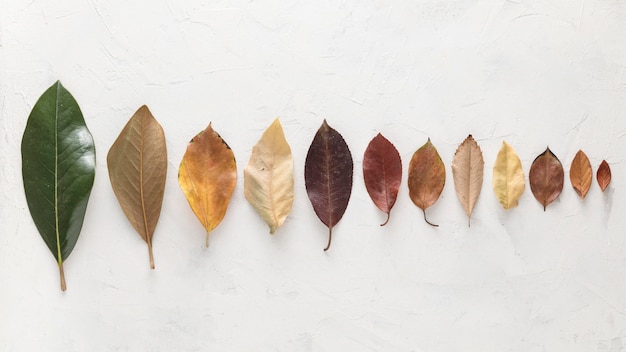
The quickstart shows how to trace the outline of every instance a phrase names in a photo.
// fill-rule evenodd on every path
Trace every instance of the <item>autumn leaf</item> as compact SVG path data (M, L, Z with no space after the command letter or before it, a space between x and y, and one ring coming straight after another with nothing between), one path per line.
M514 149L504 141L498 154L493 169L493 174L492 185L497 198L504 209L510 209L518 205L518 201L525 189L525 184L524 175L521 162Z
M597 173L596 177L599 185L602 191L604 192L610 183L611 181L612 176L611 175L611 171L608 163L604 160L603 160L597 171Z
M590 188L592 180L592 173L593 173L590 162L586 154L580 149L576 154L572 162L570 169L570 180L572 185L574 189L581 199L584 199L588 192Z
M483 180L484 162L481 149L470 134L461 144L456 151L452 164L452 170L455 187L457 195L468 217L468 227L470 222L470 218L482 187Z
M162 127L153 116L147 106L144 105L138 109L125 126L116 140L110 148L107 158L108 171L113 190L124 213L134 228L148 245L150 268L155 269L152 247L152 239L160 214L164 195L167 167L167 153L165 136Z
M427 220L425 210L436 202L439 198L444 187L446 178L445 167L438 152L429 139L428 142L418 149L413 155L409 165L408 179L409 195L414 204L424 211L424 220L429 224L436 227L439 226L432 223Z
M66 283L63 265L73 249L79 237L95 176L96 156L93 138L85 123L80 107L70 92L58 81L43 93L34 106L28 118L21 145L23 183L28 207L39 233L56 260L58 265L62 292L66 290Z
M290 147L286 140L278 117L268 128L254 147L248 164L244 170L244 193L246 198L270 227L270 233L274 234L277 228L283 224L292 207L294 195L293 159Z
M332 237L332 229L342 217L347 207L351 192L353 180L353 161L348 146L341 135L327 124L326 119L318 130L309 148L305 163L305 184L308 196L318 217L329 229L328 243L324 251L330 248Z
M396 201L399 188L401 183L402 171L402 165L399 153L392 143L379 133L370 142L365 152L363 160L363 170L365 185L368 192L371 198L379 209L387 214L387 219L381 226L385 225L389 220L391 210Z
M563 188L564 178L564 171L561 163L557 157L547 148L545 152L538 156L532 163L529 175L529 179L531 190L536 199L543 205L545 211L546 207L554 201L560 194Z
M179 183L193 211L206 230L206 244L208 248L209 234L222 220L225 214L236 183L237 178L235 157L231 149L218 133L213 130L210 123L207 128L194 137L188 145L179 168Z

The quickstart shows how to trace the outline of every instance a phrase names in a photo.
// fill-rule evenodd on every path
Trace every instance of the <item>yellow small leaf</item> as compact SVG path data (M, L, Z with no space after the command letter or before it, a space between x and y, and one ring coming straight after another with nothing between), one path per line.
M210 123L207 128L194 137L190 142L184 155L179 168L179 183L193 211L206 230L206 241L207 247L209 234L222 220L225 214L236 183L237 178L235 157L231 149L219 134L215 132Z
M521 162L518 156L512 147L504 141L497 157L493 169L493 178L492 182L494 191L501 205L506 209L510 209L518 205L518 201L524 191L525 183Z
M290 147L286 140L278 117L267 129L252 150L249 162L244 171L244 189L245 197L269 226L271 235L275 233L276 229L283 224L291 210L294 198L294 186L293 159Z

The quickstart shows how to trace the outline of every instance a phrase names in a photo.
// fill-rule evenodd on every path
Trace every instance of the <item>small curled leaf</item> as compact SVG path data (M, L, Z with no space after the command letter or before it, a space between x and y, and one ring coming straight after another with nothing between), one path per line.
M365 152L363 160L363 170L365 185L369 195L377 207L383 212L387 214L387 220L380 226L384 226L389 220L390 212L396 201L401 182L402 172L402 162L398 151L392 143L379 133L370 142Z
M408 184L410 198L416 206L423 210L424 215L424 219L430 226L439 226L432 223L427 220L425 210L436 202L439 198L444 187L446 174L444 165L439 154L429 139L428 142L418 149L413 155L409 165Z
M592 180L592 173L593 173L590 162L586 154L580 149L575 156L572 162L570 169L570 180L572 185L574 189L581 199L584 199L588 192L590 188Z
M529 175L529 179L531 190L536 199L543 205L545 211L547 206L553 202L560 194L563 188L564 178L564 171L561 163L548 147L545 152L539 155L532 163Z
M612 176L611 175L611 170L609 164L604 160L603 160L597 171L597 173L596 177L599 185L602 191L604 192L609 185L611 181Z

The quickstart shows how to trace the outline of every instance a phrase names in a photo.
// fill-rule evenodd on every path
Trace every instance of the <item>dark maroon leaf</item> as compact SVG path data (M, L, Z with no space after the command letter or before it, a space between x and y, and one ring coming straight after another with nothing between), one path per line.
M377 207L382 211L387 214L387 220L381 226L385 225L389 220L391 210L396 201L399 188L401 183L402 171L402 165L400 156L396 147L380 133L371 140L365 152L363 160L363 170L365 185L370 196Z
M342 136L328 125L325 120L317 132L308 151L305 163L305 183L308 196L318 217L329 229L329 235L328 244L324 250L328 250L330 246L332 237L332 229L342 217L346 209L351 194L353 174L353 160L348 147Z
M543 206L545 211L547 206L555 200L560 194L563 188L564 180L564 170L561 163L548 147L545 152L538 156L532 163L529 175L529 181L532 193L535 197Z

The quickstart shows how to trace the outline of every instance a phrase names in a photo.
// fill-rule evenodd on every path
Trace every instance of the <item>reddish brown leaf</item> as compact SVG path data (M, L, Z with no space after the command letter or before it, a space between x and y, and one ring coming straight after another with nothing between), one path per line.
M573 187L581 199L584 199L588 192L590 188L592 180L592 170L590 162L588 158L585 153L580 149L575 156L572 162L570 169L570 180Z
M427 143L417 150L412 157L409 166L408 184L410 197L414 204L423 210L425 222L433 226L438 226L431 223L426 219L425 210L437 201L444 187L446 175L445 167L436 149L428 138Z
M603 160L597 171L597 173L596 177L599 185L602 191L604 192L606 188L607 188L611 181L611 171L608 163L604 160Z
M380 133L371 140L365 152L363 160L363 170L365 185L368 192L371 198L379 209L387 214L387 220L381 226L385 225L389 220L391 210L396 201L399 188L401 183L402 171L402 165L400 156L396 147Z
M543 206L545 211L546 207L554 201L560 194L563 188L564 178L564 171L561 163L557 157L547 148L545 152L538 156L532 163L529 175L529 181L532 193L535 197Z
M324 250L329 250L332 238L332 229L342 217L347 207L351 193L353 177L353 161L348 146L341 135L327 124L325 120L317 132L308 151L305 163L305 184L308 196L318 217L329 229L329 235L328 244Z

